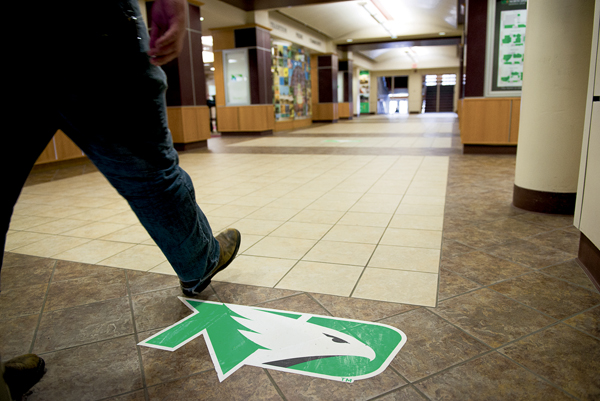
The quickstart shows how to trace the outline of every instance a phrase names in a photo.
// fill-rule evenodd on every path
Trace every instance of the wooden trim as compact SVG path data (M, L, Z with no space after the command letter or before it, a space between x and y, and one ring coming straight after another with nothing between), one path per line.
M576 193L561 193L540 191L518 187L515 183L513 193L513 205L518 208L534 212L552 214L556 214L573 215L575 208Z
M483 145L463 144L463 154L506 154L515 155L517 151L517 147L513 145Z
M598 290L600 291L600 251L597 246L582 233L580 233L580 241L577 261L582 267L584 271Z

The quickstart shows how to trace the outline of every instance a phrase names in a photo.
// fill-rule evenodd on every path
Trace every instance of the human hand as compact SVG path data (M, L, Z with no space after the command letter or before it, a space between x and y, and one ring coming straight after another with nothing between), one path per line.
M176 58L179 54L183 46L186 23L185 19L186 15L185 9L186 5L186 0L156 0L152 7L152 20L150 34L150 48L148 55L151 57L150 62L154 65L158 66L163 65Z

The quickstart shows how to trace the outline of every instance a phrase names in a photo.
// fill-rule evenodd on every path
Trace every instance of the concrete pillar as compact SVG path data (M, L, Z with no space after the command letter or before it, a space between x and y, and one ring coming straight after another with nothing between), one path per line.
M528 10L523 81L513 203L517 207L536 212L547 213L572 214L574 209L583 132L594 9L594 2L587 0L528 0Z

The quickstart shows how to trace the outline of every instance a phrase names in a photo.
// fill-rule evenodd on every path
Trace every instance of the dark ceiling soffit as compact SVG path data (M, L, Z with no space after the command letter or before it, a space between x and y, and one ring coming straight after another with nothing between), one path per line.
M342 2L348 0L220 0L223 2L246 11L267 10L265 9L284 8L294 6L312 5L319 4Z
M436 46L457 45L461 44L461 37L445 37L443 38L438 38L415 40L389 41L390 42L377 42L354 44L348 44L338 45L338 49L345 51L364 51L382 49L388 49L421 46Z

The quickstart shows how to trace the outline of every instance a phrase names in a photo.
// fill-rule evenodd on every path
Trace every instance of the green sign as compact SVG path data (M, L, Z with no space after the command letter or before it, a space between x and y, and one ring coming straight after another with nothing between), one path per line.
M220 381L224 380L242 366L247 365L351 383L355 380L373 377L384 371L407 340L403 332L393 327L377 323L282 311L269 309L179 298L195 313L143 341L139 345L170 351L174 351L201 335L204 337Z

